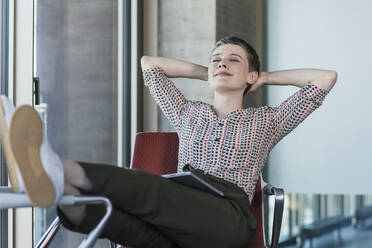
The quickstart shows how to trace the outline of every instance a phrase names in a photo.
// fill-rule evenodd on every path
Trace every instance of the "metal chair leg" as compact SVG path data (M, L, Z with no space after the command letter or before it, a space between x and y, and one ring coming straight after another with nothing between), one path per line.
M61 224L59 217L56 217L52 224L50 225L48 229L44 234L35 247L36 248L43 248L47 247L54 238Z

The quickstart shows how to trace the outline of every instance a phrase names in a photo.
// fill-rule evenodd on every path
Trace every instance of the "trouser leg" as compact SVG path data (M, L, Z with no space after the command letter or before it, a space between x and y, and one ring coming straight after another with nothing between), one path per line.
M133 216L153 226L173 242L182 247L241 247L254 235L256 224L253 216L249 210L249 201L243 190L222 181L214 181L213 177L204 178L215 184L214 186L225 192L227 198L221 198L199 190L181 185L159 176L136 170L132 170L115 167L80 163L93 185L93 190L83 193L106 196L110 199L116 209L123 213ZM117 227L125 229L127 224L123 223ZM109 233L110 226L105 233Z

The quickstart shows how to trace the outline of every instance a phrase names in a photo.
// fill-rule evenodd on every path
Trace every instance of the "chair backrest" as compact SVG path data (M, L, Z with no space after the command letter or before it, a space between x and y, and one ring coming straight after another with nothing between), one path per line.
M136 168L151 173L159 175L173 173L177 172L178 156L178 146L179 142L177 133L173 132L148 132L146 133L138 133L136 137L133 158L131 168ZM265 247L263 229L262 206L262 200L261 179L260 177L256 185L255 194L251 205L251 209L257 221L257 231L254 237L246 247Z

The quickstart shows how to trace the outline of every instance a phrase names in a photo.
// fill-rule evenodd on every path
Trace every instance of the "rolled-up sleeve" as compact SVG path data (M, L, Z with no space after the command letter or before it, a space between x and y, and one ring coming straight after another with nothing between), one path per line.
M157 67L153 68L147 69L143 71L144 83L149 89L150 93L164 114L174 127L178 130L180 124L182 112L187 102L183 94L176 88L174 84L165 74L162 68Z
M271 116L270 120L271 124L272 134L273 134L271 142L272 146L279 142L282 138L288 134L294 129L307 117L317 108L321 105L325 97L329 92L318 87L312 83L308 82L303 87L288 98L277 107L270 108Z

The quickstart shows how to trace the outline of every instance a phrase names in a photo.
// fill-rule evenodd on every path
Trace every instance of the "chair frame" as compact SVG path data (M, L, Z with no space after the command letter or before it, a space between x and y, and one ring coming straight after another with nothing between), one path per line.
M113 208L111 203L108 199L104 197L88 196L81 196L65 195L59 200L58 206L76 205L85 204L103 204L106 208L106 212L105 214L95 228L88 234L84 240L80 243L79 248L89 248L93 247L105 226L112 212ZM0 201L0 209L19 208L28 207L32 207L32 205L28 198L26 194L22 193L17 193L13 191L10 187L5 187L1 186L0 189L0 199L7 199ZM40 248L48 247L48 246L58 230L61 223L58 216L53 222L46 232L35 247Z
M283 214L284 210L284 204L285 196L283 188L279 188L267 183L262 180L263 185L262 190L264 194L270 196L274 196L275 198L274 208L273 225L272 233L271 242L270 248L277 248L279 245L279 240L282 221ZM264 211L262 211L263 215ZM265 241L265 237L263 237L264 239Z

